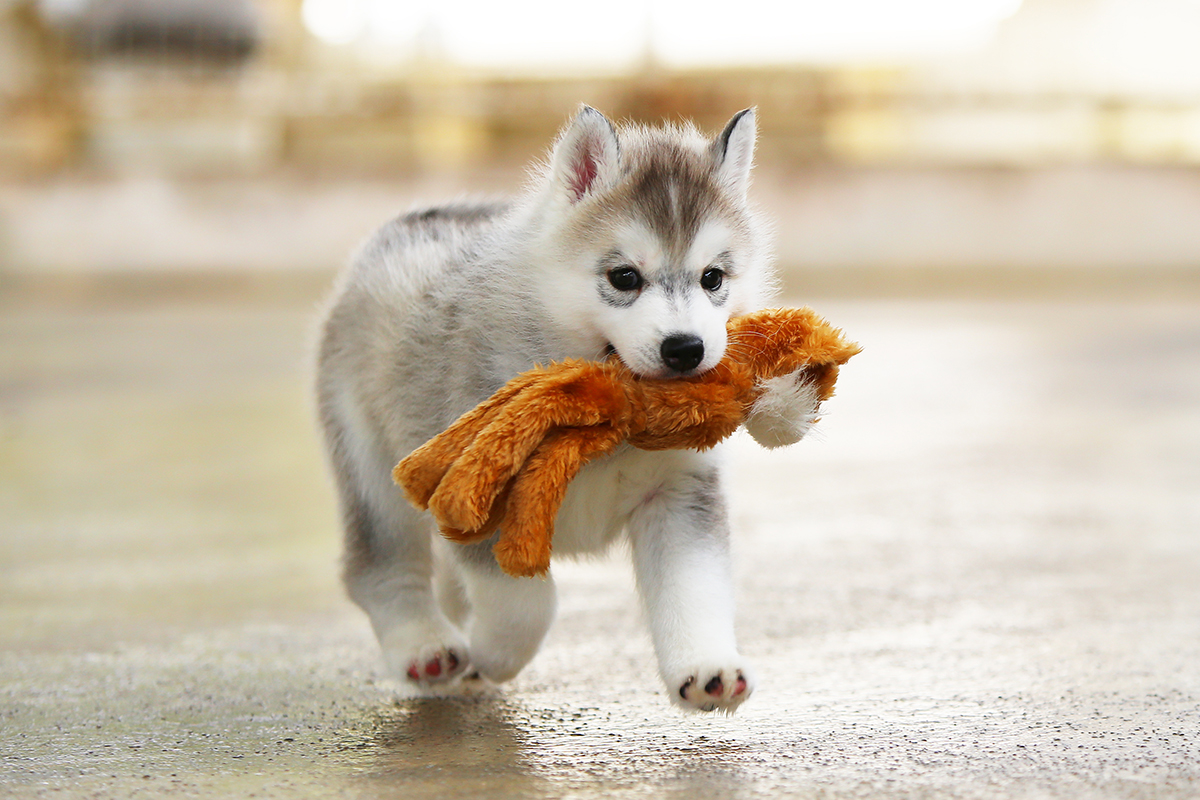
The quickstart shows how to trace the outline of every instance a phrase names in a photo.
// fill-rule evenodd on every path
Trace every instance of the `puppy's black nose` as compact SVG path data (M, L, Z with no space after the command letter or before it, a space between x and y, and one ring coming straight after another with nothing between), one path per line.
M672 370L678 372L687 372L696 368L704 358L704 341L697 336L689 334L675 334L665 339L661 346L661 355L664 363Z

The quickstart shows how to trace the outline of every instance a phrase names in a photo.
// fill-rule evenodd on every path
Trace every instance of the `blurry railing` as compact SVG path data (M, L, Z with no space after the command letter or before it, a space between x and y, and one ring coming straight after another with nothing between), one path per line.
M88 37L49 26L31 1L0 5L0 32L8 77L0 82L0 175L38 174L68 168L105 171L151 170L182 174L254 173L284 167L307 171L398 173L521 161L540 151L582 100L616 117L640 120L691 119L712 130L734 111L751 104L760 107L762 161L798 164L814 162L1005 165L1095 160L1161 164L1200 164L1200 103L1081 93L945 92L900 70L787 68L670 71L650 65L624 74L583 77L497 76L424 60L391 71L328 58L302 30L295 1L281 0L262 7L261 36L214 26L211 35L96 23Z

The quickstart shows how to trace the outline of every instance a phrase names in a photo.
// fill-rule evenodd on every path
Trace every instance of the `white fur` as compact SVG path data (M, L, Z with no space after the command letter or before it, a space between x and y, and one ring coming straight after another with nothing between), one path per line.
M763 392L751 408L744 427L761 446L775 448L796 443L804 437L819 418L819 397L817 384L805 379L803 370L798 370L792 374L762 381L760 387Z

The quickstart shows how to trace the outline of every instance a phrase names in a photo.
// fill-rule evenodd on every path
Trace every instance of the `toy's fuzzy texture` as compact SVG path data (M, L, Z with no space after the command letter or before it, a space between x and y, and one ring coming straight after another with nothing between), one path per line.
M432 512L446 538L463 543L481 541L501 529L493 551L501 568L513 576L543 575L549 567L554 521L570 482L587 461L612 452L624 441L644 450L708 449L734 432L739 425L765 411L754 406L773 381L799 378L793 392L809 392L818 403L832 395L839 367L861 349L808 308L765 310L730 320L727 353L716 367L702 375L680 378L646 378L637 376L615 357L603 362L569 360L524 372L398 464L392 475L414 505ZM778 445L797 440L813 419L767 428L765 443Z

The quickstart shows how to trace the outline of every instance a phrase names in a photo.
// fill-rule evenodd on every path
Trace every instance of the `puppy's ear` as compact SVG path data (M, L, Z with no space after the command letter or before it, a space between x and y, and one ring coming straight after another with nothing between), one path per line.
M736 195L744 195L748 189L757 133L755 109L749 108L735 114L711 145L713 155L718 165L717 172L720 182Z
M607 184L615 174L619 155L619 147L616 133L610 121L598 111L585 104L558 139L551 156L551 172L554 183L573 205L590 193Z

